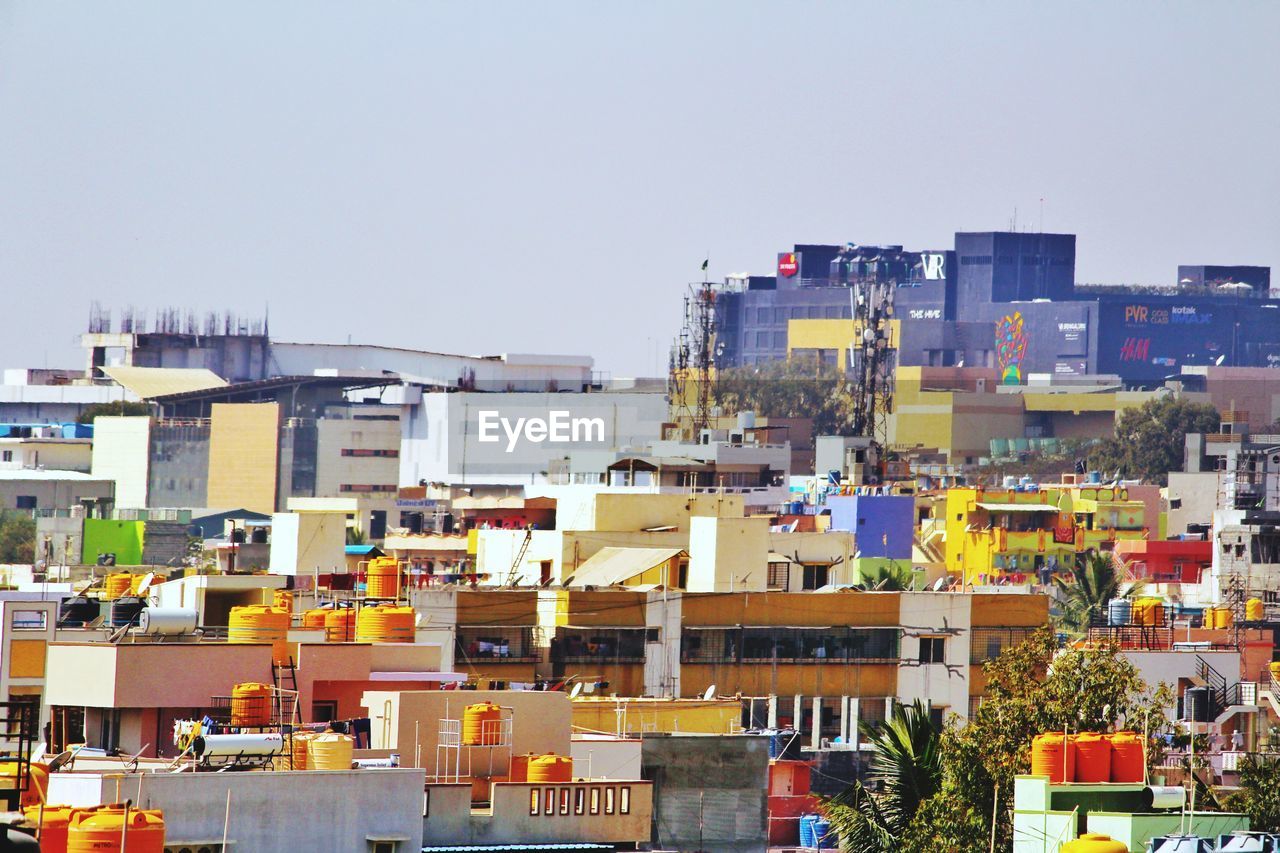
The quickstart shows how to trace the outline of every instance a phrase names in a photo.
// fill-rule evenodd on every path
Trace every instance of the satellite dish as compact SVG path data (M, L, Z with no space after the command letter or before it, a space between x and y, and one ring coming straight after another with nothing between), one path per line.
M69 751L65 751L58 754L49 764L48 768L49 772L56 772L66 765L72 760L73 754Z
M138 591L138 595L143 595L148 591L155 579L155 572L148 572L139 584Z
M573 686L570 692L570 698L577 698L582 693L583 687L583 682L576 682Z
M702 696L702 701L709 701L715 698L716 690L716 684L711 684L704 692Z

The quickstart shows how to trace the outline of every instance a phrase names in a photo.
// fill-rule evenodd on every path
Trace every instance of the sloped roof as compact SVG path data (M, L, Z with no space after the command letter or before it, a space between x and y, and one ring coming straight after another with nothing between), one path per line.
M685 552L679 548L651 548L605 547L581 564L572 576L572 586L610 586L622 583Z
M225 387L228 383L212 371L202 368L155 368L124 366L103 367L103 372L119 384L142 399L149 399L169 395Z

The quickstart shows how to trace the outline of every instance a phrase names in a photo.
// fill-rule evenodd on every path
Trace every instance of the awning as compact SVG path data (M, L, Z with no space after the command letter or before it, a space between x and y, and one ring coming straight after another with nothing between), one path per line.
M580 565L572 575L572 586L612 586L637 576L684 553L682 548L647 548L605 547Z
M977 506L992 512L1052 512L1057 513L1060 509L1055 505L1044 503L1027 504L1019 503L997 503L977 502Z
M178 393L184 393L228 386L226 381L208 369L134 367L130 366L109 366L102 368L104 373L119 384L143 400Z

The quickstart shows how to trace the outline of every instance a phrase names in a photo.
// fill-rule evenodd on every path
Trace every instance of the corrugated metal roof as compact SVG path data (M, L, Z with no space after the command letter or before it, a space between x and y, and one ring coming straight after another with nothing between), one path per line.
M978 502L977 506L984 509L997 512L1058 512L1059 508L1055 505L1044 503L998 503Z
M667 561L684 552L679 548L649 548L605 547L580 565L573 573L571 586L609 586L623 582Z
M155 368L124 366L107 366L102 371L119 384L142 399L149 399L173 394L194 392L227 386L227 382L212 371L202 368Z

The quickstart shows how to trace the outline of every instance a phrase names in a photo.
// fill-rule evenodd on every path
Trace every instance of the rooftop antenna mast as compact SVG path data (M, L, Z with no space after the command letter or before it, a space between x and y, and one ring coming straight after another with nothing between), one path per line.
M883 448L888 438L888 417L892 410L895 351L891 331L891 321L894 315L894 283L866 277L854 280L850 289L851 307L855 337L850 347L851 365L854 380L853 435L870 438L873 448Z
M685 297L683 323L672 354L668 381L672 409L678 425L689 424L693 441L697 439L710 422L712 389L718 352L716 336L717 304L718 290L707 278L708 261L703 261L703 282L689 285L688 293ZM691 390L689 382L695 383Z

